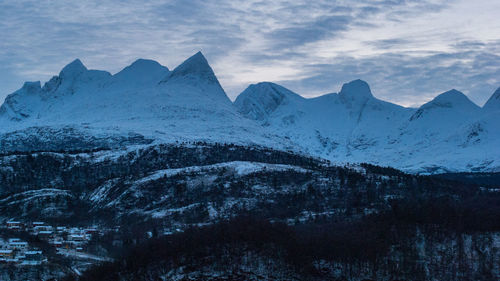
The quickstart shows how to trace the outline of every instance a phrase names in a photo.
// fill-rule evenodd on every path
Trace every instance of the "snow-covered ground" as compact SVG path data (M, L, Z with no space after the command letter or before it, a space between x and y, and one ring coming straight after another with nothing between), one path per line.
M456 90L447 91L419 108L406 108L377 99L373 96L367 83L359 79L343 85L339 94L329 94L315 98L307 99L273 83L260 83L249 87L236 99L235 104L241 113L280 135L292 140L302 149L313 155L329 159L335 163L358 162L367 162L387 166L391 166L412 172L431 173L451 171L500 171L500 109L496 104L500 104L500 90L495 93L483 108L476 105L463 94Z
M73 249L63 249L59 248L61 249L57 249L57 253L65 256L74 258L91 260L94 261L102 262L109 261L113 261L112 259L107 257L99 256L84 252L80 252Z
M59 196L68 197L73 197L70 191L50 188L43 189L39 189L31 190L14 194L0 200L0 204L13 205L21 204L24 202L31 202L36 200L40 198L47 198Z
M214 170L218 170L222 168L231 169L239 176L242 176L262 171L264 170L269 171L283 171L292 170L300 172L307 172L307 170L303 168L289 165L264 163L243 161L231 161L233 162L217 163L219 164L200 166L195 166L173 169L168 169L160 170L149 176L139 180L136 183L138 184L158 179L164 177L170 177L179 174L183 174L200 172Z
M287 142L269 132L251 120L245 118L239 114L225 93L203 55L198 52L172 71L153 61L139 60L115 75L103 71L89 70L77 59L65 67L61 72L42 87L40 82L28 82L19 90L8 96L0 109L0 133L18 131L31 127L48 126L61 129L69 126L90 135L120 135L127 136L131 131L162 142L193 141L229 142L244 144L256 144L272 146Z
M0 150L22 151L22 145L52 149L77 142L83 148L100 146L114 149L138 144L201 141L265 146L323 157L335 163L364 162L396 167L410 172L432 173L450 171L500 171L500 89L495 92L483 108L478 107L459 91L452 90L442 94L419 108L405 108L375 98L366 82L357 80L345 84L338 94L333 93L310 99L304 98L274 83L261 83L249 86L233 103L229 100L208 63L201 53L197 53L172 71L156 62L142 59L113 75L105 71L89 70L78 59L67 65L59 74L43 85L39 82L28 82L20 89L7 97L0 109Z

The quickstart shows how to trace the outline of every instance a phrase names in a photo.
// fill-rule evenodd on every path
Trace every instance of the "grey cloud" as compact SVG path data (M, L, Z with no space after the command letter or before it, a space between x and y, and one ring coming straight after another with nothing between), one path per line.
M373 41L367 41L366 44L373 46L380 49L387 49L396 46L403 45L411 43L412 42L408 39L398 38L394 38L390 39L386 39Z
M342 83L357 78L365 79L372 85L375 95L397 102L419 103L441 91L456 87L471 95L472 99L479 103L485 100L500 83L499 65L500 41L484 42L475 40L449 41L452 51L428 50L422 54L417 51L391 52L391 47L412 46L418 42L434 38L394 38L364 42L376 50L383 51L383 55L354 58L348 53L339 52L326 59L310 52L305 46L319 43L323 40L341 40L343 35L357 28L369 28L445 9L456 1L405 0L313 1L300 0L294 1L204 1L200 0L102 1L95 0L81 1L20 1L0 1L0 101L7 94L20 87L25 80L47 80L67 63L78 57L91 67L116 72L137 58L142 57L155 59L171 68L198 50L202 50L213 65L231 54L241 65L231 65L231 68L217 70L219 76L234 79L233 70L244 67L289 64L302 70L301 76L292 80L278 81L304 95L309 95L337 91ZM256 48L245 48L255 42Z
M325 16L312 22L302 23L296 26L278 29L268 33L268 38L273 39L275 43L270 48L284 48L295 47L309 43L318 41L328 36L333 36L338 32L347 30L349 24L353 19L349 16Z
M416 104L420 104L449 89L455 88L464 92L474 101L481 106L500 85L500 56L493 53L476 52L468 50L462 52L444 53L415 58L416 57L399 54L385 54L380 56L361 59L357 59L346 57L337 59L328 64L309 65L306 69L310 75L308 78L298 81L278 81L283 84L302 94L312 93L316 95L321 92L325 93L338 91L341 83L360 78L365 80L371 85L375 95L380 98L398 103L407 103L411 101ZM472 62L462 62L466 59Z

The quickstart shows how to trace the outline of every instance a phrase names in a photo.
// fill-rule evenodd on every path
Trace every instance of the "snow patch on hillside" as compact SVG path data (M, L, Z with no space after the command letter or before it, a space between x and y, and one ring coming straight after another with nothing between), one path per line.
M173 169L167 169L159 170L152 174L135 182L136 184L140 184L151 181L157 180L163 177L171 177L179 174L198 173L209 171L225 169L232 171L239 176L244 176L263 171L286 171L291 170L307 174L308 170L300 167L288 165L253 162L241 161L233 161L231 162L227 162L210 165L199 166L195 166Z

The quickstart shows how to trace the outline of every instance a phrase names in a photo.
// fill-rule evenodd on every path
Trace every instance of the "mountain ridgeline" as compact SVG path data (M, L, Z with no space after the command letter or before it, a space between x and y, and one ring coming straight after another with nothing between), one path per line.
M500 89L496 91L482 109L457 90L447 91L419 108L407 108L377 99L366 82L357 80L344 84L340 92L307 99L279 85L267 82L251 85L237 97L234 103L229 100L204 56L199 52L171 71L155 61L140 59L113 75L105 71L89 70L79 60L75 60L42 86L40 82L28 82L20 89L7 97L0 109L0 152L6 154L17 151L52 150L54 142L68 151L74 139L79 139L78 149L98 150L133 145L133 136L159 143L173 143L177 141L201 141L247 145L258 145L281 150L289 150L322 158L338 163L358 163L365 162L386 166L391 166L413 173L477 172L497 172L500 166L500 124L497 120L500 114ZM50 134L42 134L49 129ZM110 141L101 141L109 137Z
M500 89L480 108L458 90L450 90L418 108L407 108L377 99L366 82L357 80L344 84L339 92L307 99L279 85L267 82L251 85L233 102L228 98L204 56L198 53L172 70L154 61L141 59L115 74L86 68L80 60L75 60L46 83L28 82L19 90L8 96L0 108L0 222L43 222L70 231L90 227L89 241L77 250L57 248L54 243L74 237L68 233L50 238L41 238L28 231L0 227L0 248L5 246L9 238L20 237L43 251L46 260L36 266L19 266L0 262L0 280L353 280L498 280L500 276L500 197L498 177L500 165Z
M444 93L417 109L403 107L379 100L373 96L367 82L356 80L344 85L338 94L329 94L315 98L307 99L273 83L260 83L249 87L236 99L235 104L243 115L254 120L277 134L292 139L310 154L339 162L367 162L387 166L393 166L406 171L436 173L450 171L498 171L498 149L494 149L499 143L500 123L496 121L500 113L491 104L495 104L494 95L484 108L480 108L459 91L453 90Z

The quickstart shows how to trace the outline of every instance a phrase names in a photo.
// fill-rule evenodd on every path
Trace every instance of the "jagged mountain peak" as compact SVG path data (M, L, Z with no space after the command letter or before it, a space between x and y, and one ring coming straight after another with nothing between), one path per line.
M213 82L217 81L214 73L208 62L202 53L200 51L195 54L186 60L174 69L171 73L167 79L170 79L178 77L193 77L204 78L209 80Z
M480 108L475 104L464 94L456 89L452 89L443 93L439 95L429 102L423 105L421 108L441 107L442 108L452 108L466 110L476 110Z
M439 95L434 98L434 101L453 101L461 99L468 98L463 93L455 89L451 89L451 90L445 92Z
M238 96L234 103L240 113L249 118L256 120L264 120L281 105L287 103L291 99L303 99L301 96L277 84L270 82L261 82L256 84L252 84Z
M28 93L36 93L40 91L41 89L41 83L40 81L36 81L32 82L28 81L24 83L22 88L20 88Z
M7 96L4 102L0 107L0 118L6 118L10 120L17 121L22 120L30 116L33 110L29 105L23 104L22 99L31 100L37 100L41 98L41 94L42 90L40 81L36 81L34 82L25 82L21 88L13 93Z
M97 70L89 70L79 59L75 59L61 70L58 76L53 76L49 81L45 83L42 89L45 93L51 93L51 95L60 96L74 93L79 86L84 87L88 86L88 84L106 80L112 76L109 72L105 71Z
M155 60L145 59L140 58L135 61L124 69L140 71L146 71L160 69L167 69L168 71L168 68L162 65L156 61Z
M232 104L217 80L213 71L202 53L198 52L171 71L152 60L140 59L113 76L106 72L87 69L80 60L76 60L64 67L59 76L55 76L40 90L40 82L27 82L23 88L10 95L0 109L0 133L34 127L45 127L64 128L68 126L87 129L100 134L135 132L159 141L195 140L230 141L245 143L255 143L288 148L337 161L364 162L376 159L377 163L386 164L397 163L398 167L427 170L428 164L466 170L469 164L478 166L491 158L495 161L494 155L487 159L465 149L456 156L444 156L438 160L433 160L436 153L442 151L448 154L467 141L472 150L494 147L499 141L494 114L486 114L491 118L484 121L479 120L479 107L457 90L445 92L419 109L408 109L378 100L372 94L369 86L365 81L357 80L344 84L339 94L330 94L315 98L305 98L275 83L266 82L250 85ZM474 121L479 125L471 132L460 129ZM499 104L500 89L490 99L489 104ZM489 167L498 167L498 162L493 162Z
M301 98L302 99L303 97L284 87L275 83L271 82L260 82L256 84L252 84L246 89L250 92L254 94L264 95L268 95L272 97L272 98L276 98L281 100L287 97Z
M485 104L483 108L484 109L488 111L493 111L500 110L500 87L499 87L488 100Z
M70 63L63 68L58 76L64 79L65 78L75 77L84 72L88 70L85 66L80 60L81 59L76 59Z
M184 100L193 99L189 102L198 104L201 98L199 97L208 98L211 103L216 101L228 107L232 107L233 105L220 84L214 72L206 59L200 51L183 62L159 82L159 86L162 90L164 94L172 96L183 96Z
M456 117L450 117L459 114L464 118L472 116L477 113L480 108L475 104L464 94L456 89L452 89L441 94L437 96L432 100L424 104L411 116L410 121L413 121L421 119L425 116L428 116L432 119L439 118L441 119L447 116L452 119Z
M343 85L341 90L339 93L339 97L344 100L349 101L359 100L363 101L373 97L369 86L367 82L363 81L364 80L357 79Z
M151 60L138 60L122 71L114 75L104 71L88 70L78 59L66 66L61 73L50 80L38 94L27 94L25 89L11 95L0 109L0 134L33 127L51 127L56 129L72 127L106 135L115 134L139 133L152 138L167 142L182 140L202 140L218 142L232 141L242 143L272 144L288 142L278 137L270 134L256 123L242 117L238 112L216 79L214 73L200 52L187 60L177 68L171 77L167 68ZM165 83L159 83L165 76L170 76ZM214 78L215 84L209 81Z
M162 78L169 73L169 69L156 61L147 59L140 58L133 62L133 63L114 75L115 78L124 80L127 82L137 81L138 82L142 82L149 79L158 81Z
M495 98L500 100L500 88L499 86L492 96L492 97L496 97Z

